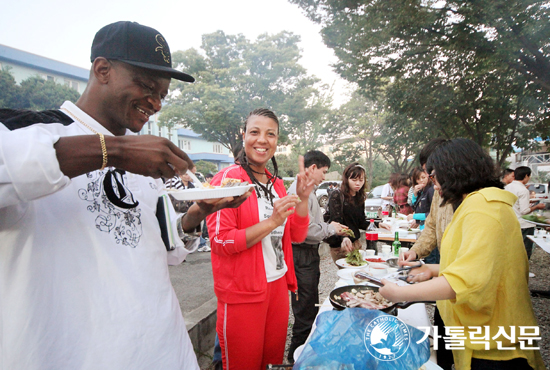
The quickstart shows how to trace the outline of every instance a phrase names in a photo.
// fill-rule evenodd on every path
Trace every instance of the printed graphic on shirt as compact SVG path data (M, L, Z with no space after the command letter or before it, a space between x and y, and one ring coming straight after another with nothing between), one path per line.
M272 231L269 235L262 239L262 247L266 272L267 281L270 282L282 277L286 273L287 269L284 259L284 253L282 247L282 241L286 219L284 223ZM258 205L260 222L271 217L273 213L273 207L269 199L265 197L258 197ZM273 200L274 202L280 198L276 197Z
M88 184L86 188L79 189L78 194L80 198L88 203L87 210L97 215L95 219L95 226L99 231L110 233L117 243L134 248L138 245L142 234L141 209L137 206L139 202L135 201L132 194L125 184L126 175L121 171L116 172L114 171L95 171L86 174L87 178L91 180ZM105 191L105 186L110 186L112 191ZM107 180L106 176L112 176Z

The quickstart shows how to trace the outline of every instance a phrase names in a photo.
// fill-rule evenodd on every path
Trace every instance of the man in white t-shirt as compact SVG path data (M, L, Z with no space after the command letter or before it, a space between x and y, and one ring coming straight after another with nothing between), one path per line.
M382 202L381 206L383 210L384 210L387 205L389 205L393 207L395 206L393 199L394 193L394 189L395 189L397 185L397 181L399 174L397 173L392 173L389 178L388 183L386 183L382 189L381 196Z
M169 140L148 135L136 136L150 116L161 110L161 100L166 96L171 78L192 82L192 77L171 67L171 54L165 39L157 30L131 22L118 22L104 27L96 34L92 47L92 66L88 86L76 104L65 102L60 109L67 120L39 123L23 128L0 124L0 346L0 367L4 369L109 370L132 369L199 369L166 265L179 263L199 244L196 235L189 234L207 215L225 207L238 207L250 193L241 197L196 202L185 214L177 217L159 177L171 178L177 173L184 173L193 162Z
M523 237L523 239L528 258L531 257L533 246L533 242L526 236L530 235L534 235L535 225L524 220L522 216L530 213L538 209L544 209L544 204L540 203L531 207L529 200L530 196L526 185L529 181L531 176L531 169L526 166L519 166L514 171L514 176L515 180L505 186L505 190L509 191L518 197L518 198L513 207L519 221Z

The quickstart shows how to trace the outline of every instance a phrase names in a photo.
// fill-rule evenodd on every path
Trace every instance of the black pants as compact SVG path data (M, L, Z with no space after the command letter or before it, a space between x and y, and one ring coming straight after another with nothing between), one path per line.
M447 370L452 370L452 366L454 363L454 359L453 354L451 350L445 348L445 343L444 339L445 329L444 323L440 315L437 306L434 313L434 324L438 329L438 335L442 337L437 339L438 348L436 354L437 359L437 363L442 369Z
M320 267L319 269L320 258L317 246L301 244L299 245L293 245L293 257L295 270L298 286L298 298L292 291L291 296L291 301L294 318L294 324L292 330L292 337L287 358L291 362L293 362L293 355L296 348L305 343L310 332L319 308L315 306L319 300L319 291L318 287L320 278Z
M532 227L530 228L521 229L523 238L524 245L528 256L528 260L531 257L533 249L533 241L526 236L530 235L534 235L535 227Z
M516 358L511 360L503 361L486 360L480 359L472 358L471 366L471 370L532 370L532 367L530 367L526 359L522 358Z

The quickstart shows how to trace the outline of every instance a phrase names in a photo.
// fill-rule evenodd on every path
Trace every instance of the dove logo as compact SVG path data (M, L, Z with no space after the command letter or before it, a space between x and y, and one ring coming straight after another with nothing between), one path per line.
M367 351L374 357L382 361L393 361L401 357L407 350L410 344L410 331L406 324L394 316L386 315L375 317L367 326L364 335L364 341Z

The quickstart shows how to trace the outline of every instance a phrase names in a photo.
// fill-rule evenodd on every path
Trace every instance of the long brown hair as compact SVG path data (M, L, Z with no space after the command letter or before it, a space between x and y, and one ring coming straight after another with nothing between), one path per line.
M252 182L257 185L256 190L257 196L261 198L260 188L268 200L269 199L272 205L274 196L272 192L272 189L278 175L278 166L274 155L271 159L274 170L273 174L270 176L266 173L267 178L267 183L264 185L256 179L254 175L255 171L250 168L245 150L244 143L235 161L238 164L246 171ZM249 114L245 120L243 130L246 133L247 124L250 117L255 116L261 116L269 118L276 122L279 129L279 121L276 115L271 110L263 108L258 108L249 113Z
M344 196L348 202L356 204L363 204L366 199L366 188L367 184L366 179L366 172L363 166L359 162L354 162L347 166L344 171L342 177L342 182L340 188ZM358 178L362 176L365 180L364 184L354 197L351 196L351 193L348 180Z

